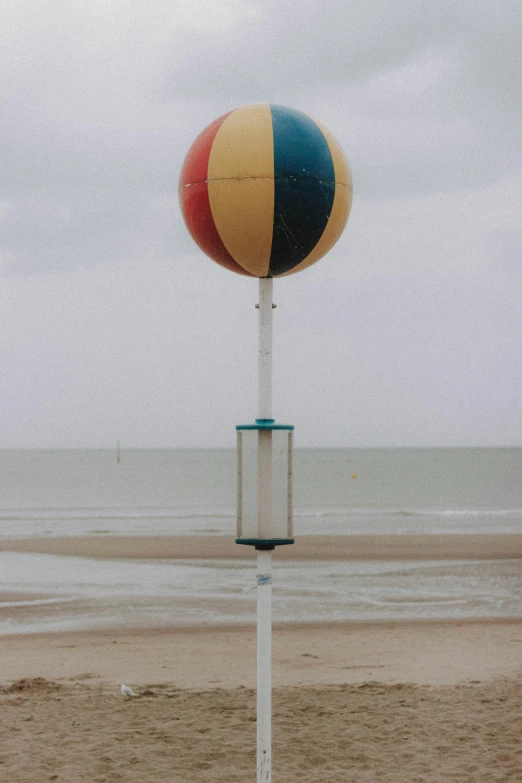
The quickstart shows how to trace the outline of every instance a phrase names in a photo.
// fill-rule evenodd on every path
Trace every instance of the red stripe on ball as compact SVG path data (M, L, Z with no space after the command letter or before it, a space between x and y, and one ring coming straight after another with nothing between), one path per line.
M228 112L217 119L206 128L197 138L188 153L180 176L179 187L179 198L182 211L187 227L198 246L217 263L230 270L246 276L252 276L237 263L229 253L223 243L216 228L209 203L207 179L210 152L217 133L224 120L232 112Z

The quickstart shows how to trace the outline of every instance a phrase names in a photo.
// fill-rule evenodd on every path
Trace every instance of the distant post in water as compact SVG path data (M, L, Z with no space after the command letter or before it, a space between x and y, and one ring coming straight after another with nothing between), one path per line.
M179 182L180 205L187 228L200 248L221 266L239 274L259 279L258 416L253 424L237 425L237 544L253 546L257 552L257 783L271 783L271 714L272 554L276 546L294 544L292 513L292 469L293 426L274 422L272 407L272 354L273 278L287 276L311 266L333 247L346 225L352 202L352 182L349 167L340 145L326 128L302 112L269 103L244 106L222 115L200 133L186 156Z

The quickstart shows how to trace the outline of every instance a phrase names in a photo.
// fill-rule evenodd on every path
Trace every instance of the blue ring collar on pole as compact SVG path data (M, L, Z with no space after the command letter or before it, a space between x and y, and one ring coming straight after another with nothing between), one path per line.
M247 430L285 430L290 431L294 430L294 425L284 424L276 424L274 419L256 419L254 424L236 425L236 430L240 431Z

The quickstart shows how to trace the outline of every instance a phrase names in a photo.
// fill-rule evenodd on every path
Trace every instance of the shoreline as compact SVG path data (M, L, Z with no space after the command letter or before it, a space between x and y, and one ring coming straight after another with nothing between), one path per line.
M294 545L277 547L275 557L282 560L308 561L315 560L331 561L340 560L468 560L516 559L522 558L522 534L462 534L348 535L344 536L312 535L298 536ZM32 553L105 559L253 559L253 547L235 544L233 536L164 536L129 536L108 535L104 536L40 538L0 538L0 551Z
M423 626L429 627L440 626L457 627L471 625L509 625L522 626L522 617L500 617L434 618L380 619L350 620L320 620L272 621L273 630L305 631L314 630L362 630L375 627L392 629L414 626L418 627ZM223 632L230 633L256 630L256 619L250 622L233 622L219 623L162 625L114 627L104 627L89 629L76 629L9 634L1 637L3 639L53 638L58 635L73 636L94 635L103 637L117 635L121 637L129 636L136 637L155 635L200 634Z

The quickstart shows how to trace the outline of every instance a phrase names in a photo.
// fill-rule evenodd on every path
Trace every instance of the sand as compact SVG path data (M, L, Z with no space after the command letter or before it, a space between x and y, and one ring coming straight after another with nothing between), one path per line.
M273 783L343 783L360 782L408 783L454 781L465 783L519 783L522 779L522 622L373 624L278 627L274 628ZM15 783L30 781L180 783L255 781L255 632L253 628L197 629L138 632L91 632L3 637L0 698L0 781ZM136 699L125 699L118 689L123 681L139 693Z
M522 534L445 534L441 535L399 535L299 536L294 545L278 547L274 556L280 559L297 560L413 560L522 558ZM190 559L235 559L252 557L252 547L236 545L232 536L97 536L81 537L0 539L0 551L16 551L113 559L117 558Z
M274 626L273 782L284 783L522 783L522 620L498 621L320 624ZM244 783L255 780L255 628L235 626L136 630L112 630L9 636L0 638L0 783L53 781L72 783ZM449 536L408 536L300 537L295 546L282 548L275 556L297 559L437 559L522 557L522 536ZM224 537L142 538L96 536L91 538L2 540L0 549L107 558L217 558L252 557L253 552ZM119 691L122 681L134 688L139 697L126 700Z
M515 679L522 673L522 620L498 621L320 624L275 625L273 633L273 678L275 686L341 684L375 680L386 683L409 682L426 685L450 685L477 679L490 682L507 677ZM255 627L209 627L124 631L94 631L8 636L1 638L1 683L38 676L53 680L78 680L96 685L106 683L115 687L123 681L133 686L149 682L166 682L190 689L255 687Z
M462 783L520 783L522 768L519 719L522 702L520 690L507 682L490 685L474 684L433 689L405 684L383 686L379 683L275 689L273 703L273 779L275 783L355 783L368 782L394 783L458 781ZM254 693L249 689L194 692L157 684L144 689L141 698L126 700L103 688L95 690L80 684L62 685L44 680L17 682L2 695L2 747L0 754L2 781L69 781L145 783L203 781L242 783L255 780L255 746Z

